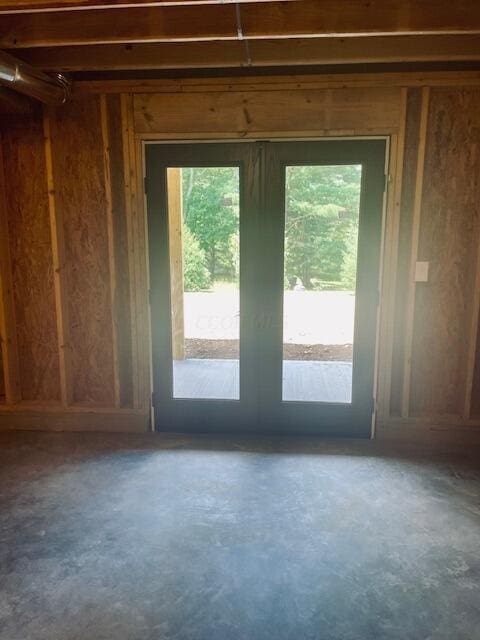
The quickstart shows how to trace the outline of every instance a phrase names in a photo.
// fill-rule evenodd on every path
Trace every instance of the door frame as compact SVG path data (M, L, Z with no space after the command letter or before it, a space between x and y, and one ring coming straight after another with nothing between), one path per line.
M152 305L149 304L148 316L150 320L150 383L152 392L151 411L151 426L154 431L190 432L198 433L217 432L230 432L242 434L254 433L260 434L283 433L293 435L324 435L338 437L374 437L376 417L376 401L378 393L378 377L380 330L380 311L381 303L379 299L376 309L376 329L373 347L374 353L374 364L372 394L372 407L371 418L368 430L360 430L355 433L351 429L347 432L335 428L331 431L308 427L299 430L291 428L289 420L280 425L265 424L259 429L258 424L258 417L250 406L247 411L240 411L225 428L226 416L223 405L238 402L230 400L218 401L217 409L207 413L206 420L196 412L200 406L211 401L205 400L185 399L191 408L182 417L182 412L176 415L176 425L166 424L160 429L155 417L154 360L154 328L151 319ZM387 186L391 159L392 134L374 135L302 137L270 137L270 136L240 139L219 138L191 140L185 138L160 140L144 138L140 140L143 162L143 175L146 176L146 159L149 147L160 145L166 148L170 146L230 145L245 145L252 146L256 143L291 143L381 141L385 144L384 168L385 182L382 208L377 273L378 298L380 295L384 265L385 236L387 227L388 199ZM145 196L144 205L146 240L150 255L152 251L147 199ZM147 262L150 303L153 302L151 285L152 279L150 256ZM195 415L197 419L195 427L191 427L191 418ZM289 405L294 410L295 401L282 404ZM215 166L219 163L206 163L210 166ZM262 193L257 196L262 199ZM171 368L171 358L168 366ZM232 166L226 162L225 166Z

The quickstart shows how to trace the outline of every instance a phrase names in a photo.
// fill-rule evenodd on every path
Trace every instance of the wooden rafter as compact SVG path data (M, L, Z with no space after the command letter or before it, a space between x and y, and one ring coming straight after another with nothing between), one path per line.
M73 11L92 9L127 9L133 7L178 6L206 4L224 4L262 2L272 2L293 1L295 0L53 0L18 0L14 2L11 0L0 0L0 14L17 13Z
M480 60L480 35L436 35L432 36L398 36L394 37L376 36L367 36L344 38L306 38L291 40L251 40L247 50L244 42L234 41L191 43L161 43L130 45L93 45L89 47L76 46L24 49L15 53L22 59L46 71L83 71L151 69L229 68L249 66L258 67L317 64L322 65L348 64Z
M275 38L375 35L480 33L480 5L477 0L459 0L455 3L443 0L375 0L365 3L354 0L321 0L299 0L295 2L272 2L246 3L241 6L241 31L238 22L238 5L227 4L213 5L137 7L122 11L114 9L43 13L25 13L2 16L0 23L0 48L18 48L51 46L190 41L233 40L242 37L253 39Z

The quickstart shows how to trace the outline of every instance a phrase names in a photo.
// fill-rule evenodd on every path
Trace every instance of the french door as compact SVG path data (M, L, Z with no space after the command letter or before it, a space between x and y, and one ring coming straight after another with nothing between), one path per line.
M146 145L146 183L148 220L154 416L157 431L214 431L304 433L369 437L372 423L379 268L385 171L385 140L358 140L354 141L151 144Z

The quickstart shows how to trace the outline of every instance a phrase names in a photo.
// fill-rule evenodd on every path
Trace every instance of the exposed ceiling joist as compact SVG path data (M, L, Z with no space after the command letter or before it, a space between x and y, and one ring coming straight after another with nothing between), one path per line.
M436 35L430 36L360 37L283 40L253 40L249 42L248 60L243 42L237 41L193 43L165 43L130 45L99 45L88 47L59 47L20 50L18 54L25 60L47 71L94 71L117 70L158 69L232 68L250 66L257 67L299 65L318 65L368 63L387 63L480 60L480 35Z
M52 12L71 11L92 9L126 9L133 7L178 6L208 4L217 4L267 2L274 2L295 1L293 0L52 0L0 0L0 14L30 13L35 12Z
M455 2L443 0L373 0L366 2L355 0L300 0L296 2L266 2L241 4L242 34L249 39L374 35L480 33L480 3L476 0L459 0ZM127 12L114 9L6 15L0 19L0 48L26 48L51 46L223 40L233 40L238 38L236 10L233 4L149 7L130 8Z

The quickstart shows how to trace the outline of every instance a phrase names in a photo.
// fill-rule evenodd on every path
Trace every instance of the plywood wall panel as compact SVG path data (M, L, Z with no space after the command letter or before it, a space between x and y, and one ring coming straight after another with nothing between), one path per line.
M436 89L431 91L425 162L418 260L430 262L429 283L417 283L416 291L411 380L410 413L415 416L431 415L460 416L463 409L472 294L474 282L478 241L480 201L480 89Z
M67 317L71 368L72 399L74 403L82 403L114 406L113 346L110 295L109 253L108 243L104 161L99 97L94 97L75 102L67 106L57 109L51 124L53 171L55 190L55 204L63 221L64 248L66 265Z
M397 416L401 416L403 387L406 310L408 294L408 279L412 241L412 228L415 192L422 95L421 89L408 89L407 104L404 154L399 231L399 245L396 275L395 310L393 339L390 414Z
M137 133L167 134L172 133L187 133L192 135L210 132L226 133L233 132L241 135L275 131L284 132L343 130L354 130L376 129L378 133L398 129L400 116L400 87L368 89L358 88L324 89L305 89L278 91L232 91L226 92L142 94L134 95L135 128Z
M113 94L106 97L107 105L108 139L109 143L108 151L110 171L110 178L115 276L115 288L113 298L113 311L117 337L119 388L119 400L121 406L131 406L133 401L132 342L130 283L130 274L127 215L124 173L123 141L122 136L123 130L121 112L120 96Z
M3 132L3 151L6 192L5 196L10 247L11 269L19 369L21 399L25 401L56 402L60 400L59 359L56 326L51 243L44 144L41 109L37 109L33 117L10 122Z
M307 88L290 82L288 88L233 86L228 90L174 88L155 93L122 96L122 114L119 96L110 93L104 100L103 121L100 96L89 95L52 112L48 119L52 165L49 197L61 225L61 307L68 353L69 402L97 408L97 417L112 407L137 407L146 412L149 401L146 270L140 138L202 138L255 137L267 132L286 136L369 133L378 134L398 131L401 110L400 87ZM395 296L391 377L390 416L384 419L401 426L413 419L465 424L462 414L469 387L467 353L472 357L475 279L480 236L480 87L431 88L422 194L418 259L430 261L430 282L415 285L412 358L408 359L406 319L415 188L417 183L422 90L411 88L408 92ZM9 268L19 362L20 400L40 404L60 402L59 353L55 305L44 140L41 113L38 109L30 119L13 118L3 129L10 253ZM480 341L478 337L472 388L472 417L480 423ZM409 400L405 388L410 390L409 416L402 414L402 399ZM403 389L404 363L411 374L410 384ZM59 415L86 408L55 407ZM0 371L0 404L2 399L2 377Z

